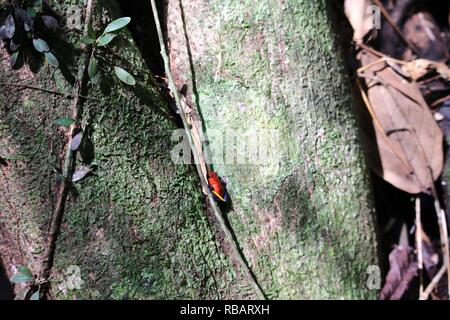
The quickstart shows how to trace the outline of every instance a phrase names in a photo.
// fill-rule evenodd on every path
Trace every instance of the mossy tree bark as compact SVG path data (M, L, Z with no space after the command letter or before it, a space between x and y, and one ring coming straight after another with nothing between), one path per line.
M180 88L185 83L196 89L192 99L200 109L210 136L216 170L227 177L234 208L227 216L246 257L268 298L368 298L376 295L365 287L366 267L377 262L373 213L366 171L359 146L349 89L331 27L326 1L277 1L169 0L167 22L173 68ZM254 298L252 288L233 266L226 255L227 250L216 239L215 229L209 222L198 178L193 167L173 164L170 156L171 138L175 125L130 35L116 38L112 43L114 54L106 53L102 84L89 90L82 118L92 129L91 138L95 147L95 175L77 183L69 198L57 247L51 293L57 298ZM0 168L0 228L11 240L8 259L2 259L11 274L11 264L26 264L34 271L39 269L58 184L57 168L61 168L65 140L64 130L52 124L55 118L70 114L70 99L31 89L1 86L0 105L0 154L9 164ZM36 74L26 65L19 70L9 71L7 53L2 51L0 81L23 82L70 94L80 54L80 34L64 28L58 37L49 40L62 67L55 70L45 64ZM278 144L264 166L219 164L219 138L213 140L212 129L257 130L261 144L276 142L269 133L279 132ZM121 15L116 1L96 1L94 16L96 30ZM119 82L113 75L113 65L125 67L135 75L137 84L134 88ZM83 8L84 1L52 2L64 26L71 4ZM81 272L81 289L72 289L71 280L78 278L77 269ZM184 26L179 4L184 8Z
M89 98L83 106L82 122L89 125L95 153L94 175L75 184L67 202L61 232L56 245L55 264L52 271L52 296L58 298L215 298L252 297L252 289L234 269L215 238L206 214L205 205L193 166L176 166L169 155L172 148L171 136L176 127L166 104L159 93L130 34L126 33L111 42L114 54L108 53L103 54L102 84L88 89ZM45 248L48 229L58 187L58 172L64 159L65 129L52 124L56 118L71 115L71 99L28 88L2 85L0 99L0 155L7 160L8 166L2 166L0 205L1 226L14 242L16 250L7 252L16 259L3 259L11 277L12 264L26 264L33 272L38 273ZM8 53L2 51L1 81L16 83L30 83L36 86L71 94L81 53L79 32L63 27L59 36L45 38L62 65L58 70L44 64L36 74L26 65L18 70L10 70ZM102 30L108 22L121 16L116 1L95 1L94 24L96 30ZM84 11L84 1L66 1L61 5L53 4L55 9L61 16L60 25L65 27L67 15L74 14L72 4ZM127 86L114 76L114 65L128 69L137 79L137 86Z
M263 288L270 298L361 298L376 297L376 291L366 289L367 266L377 263L377 254L373 207L367 173L359 143L349 86L333 24L329 1L289 0L235 1L213 0L168 0L167 35L171 50L171 64L176 76L177 86L189 85L188 99L196 105L204 121L214 169L229 179L228 187L234 208L227 216L241 246ZM233 146L244 152L244 156L233 154ZM233 156L241 156L240 161L233 162Z

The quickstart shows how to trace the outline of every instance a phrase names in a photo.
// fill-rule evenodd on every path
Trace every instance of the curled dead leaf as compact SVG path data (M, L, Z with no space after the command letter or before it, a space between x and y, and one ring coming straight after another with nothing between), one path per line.
M371 0L346 0L344 5L345 13L354 31L354 35L353 40L358 43L362 43L363 38L369 31L373 29L373 13L370 9L373 4Z
M360 71L359 75L364 78L367 86L367 92L361 91L370 115L360 113L360 118L365 117L371 119L372 126L363 128L362 140L370 168L379 176L396 187L409 193L416 194L428 190L441 173L443 168L443 135L428 107L416 83L408 81L389 66L384 60L380 60L374 54L364 50L357 56L364 67Z
M396 246L389 255L389 262L390 268L386 278L384 286L380 294L380 300L400 300L407 289L412 280L417 275L418 267L411 250L410 247Z
M442 78L446 80L450 80L450 70L448 66L443 62L433 61L425 59L418 59L408 62L402 66L403 71L407 73L413 80L417 80L421 78L433 70L436 70Z

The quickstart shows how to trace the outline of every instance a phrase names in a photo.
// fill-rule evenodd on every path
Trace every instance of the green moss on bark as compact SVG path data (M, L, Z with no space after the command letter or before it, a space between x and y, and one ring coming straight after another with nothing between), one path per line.
M215 238L207 217L203 198L194 167L173 164L170 157L172 131L176 128L169 115L168 107L161 99L130 35L123 38L115 38L113 48L116 55L106 54L107 63L101 86L89 90L90 99L84 105L83 119L92 129L91 139L95 147L94 174L76 184L69 197L60 236L58 240L52 284L53 297L64 299L75 298L117 299L172 298L240 298L252 296L251 289L234 270ZM20 88L2 86L0 122L0 153L11 162L0 179L2 188L1 219L17 237L24 259L33 271L37 272L40 265L57 185L57 168L61 167L64 143L64 131L51 123L56 117L70 115L70 100L38 91ZM27 81L45 88L70 92L69 76L46 65L35 75L26 66L18 71L6 70L6 53L2 51L4 70L0 77L12 82ZM96 1L95 26L105 25L120 14L114 1ZM113 65L123 66L136 76L137 84L134 88L123 84L113 76ZM71 266L79 267L82 282L79 289L73 289ZM69 40L68 46L79 47L79 37L69 30L63 30L64 38ZM69 5L83 6L83 1L66 1L58 10L63 15ZM68 70L72 75L76 73L76 61L79 56L75 54L75 63Z
M365 283L367 266L377 263L375 231L369 182L358 139L350 92L338 46L334 39L327 1L300 1L296 0L274 1L186 1L170 0L169 5L169 38L172 49L172 65L180 87L186 82L191 89L192 100L197 102L205 122L215 170L229 179L228 189L233 200L234 210L228 213L228 219L260 283L270 298L374 298L377 292L366 289ZM269 157L259 158L266 161L266 165L244 164L233 164L224 159L222 140L216 136L223 134L225 145L241 145L246 142L244 134L249 133L271 152ZM181 19L180 2L184 12L187 34L183 30ZM237 144L229 134L233 130L238 132ZM189 53L193 58L189 64Z

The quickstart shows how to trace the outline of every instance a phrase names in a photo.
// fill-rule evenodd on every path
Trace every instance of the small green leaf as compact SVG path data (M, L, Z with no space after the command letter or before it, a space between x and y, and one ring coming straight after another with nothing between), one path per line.
M96 57L91 57L88 67L88 74L91 81L91 83L96 76L97 76L98 72L98 67L97 62L95 58Z
M49 51L49 47L47 43L43 40L39 38L35 38L37 39L33 39L33 45L35 49L39 52L45 52Z
M79 167L78 165L72 177L72 182L77 182L85 178L88 174L92 172L92 169L89 167L84 165L80 165Z
M116 36L115 34L108 33L103 35L97 40L97 45L100 46L104 46L110 43Z
M111 22L105 29L103 33L103 34L107 34L107 33L116 31L121 29L127 25L131 20L131 18L129 17L122 17Z
M17 62L18 57L19 53L19 51L12 53L10 61L10 66L13 67L14 67Z
M83 136L83 132L79 132L79 133L75 135L72 139L70 144L70 148L72 151L76 151L79 147L81 143Z
M40 292L38 289L37 291L32 294L30 298L30 300L39 300Z
M54 122L54 124L62 126L69 127L75 122L72 118L68 117L63 117L56 119Z
M21 273L16 273L18 274L13 275L11 279L11 282L16 283L21 283L31 281L33 280L33 277L31 276L25 275Z
M120 80L129 85L133 85L132 86L136 84L136 82L133 76L125 70L119 67L114 67L115 73Z
M59 63L56 57L50 52L44 52L45 57L49 64L53 66L54 67L58 67L59 65Z
M8 15L5 22L5 33L6 37L10 39L13 38L15 31L15 22L13 17L11 16L13 15Z
M31 273L30 269L25 266L20 266L19 265L18 270L21 274L26 275L30 277L33 277L32 272Z
M98 73L91 79L90 78L90 82L94 85L96 85L99 81L101 77L101 75L102 74Z
M95 41L95 39L93 39L88 36L82 36L80 40L83 44L88 45L90 45L94 43Z

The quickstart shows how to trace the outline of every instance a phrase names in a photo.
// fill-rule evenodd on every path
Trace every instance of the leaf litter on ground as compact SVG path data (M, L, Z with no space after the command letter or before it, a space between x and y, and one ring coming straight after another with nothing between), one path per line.
M367 50L363 50L357 55L362 67L358 73L361 78L365 80L366 90L361 89L365 102L373 121L375 135L363 134L363 140L370 168L379 176L396 187L409 193L414 194L427 191L441 174L443 166L443 135L434 118L416 83L407 79L394 70L390 64L380 60L380 57Z

